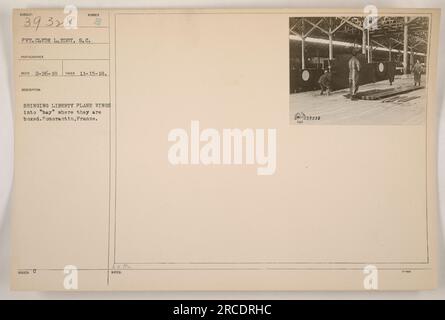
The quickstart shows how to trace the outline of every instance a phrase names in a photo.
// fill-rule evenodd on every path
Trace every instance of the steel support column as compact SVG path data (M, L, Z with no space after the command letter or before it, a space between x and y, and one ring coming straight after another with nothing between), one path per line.
M406 17L404 19L404 29L403 48L403 60L404 74L408 74L409 67L408 64L408 27L409 19L410 18Z
M366 55L366 37L367 39L366 32L366 31L367 30L363 29L362 34L362 54Z
M392 44L391 39L388 39L388 50L389 48L388 55L388 60L391 61L392 61Z
M369 28L365 31L367 31L367 37L368 53L368 63L372 63L371 52L370 35Z
M329 38L329 59L332 60L333 58L333 37L332 26L332 22L330 18L329 21L329 34L328 32Z
M306 39L302 38L301 43L301 68L304 69L305 69L305 40Z

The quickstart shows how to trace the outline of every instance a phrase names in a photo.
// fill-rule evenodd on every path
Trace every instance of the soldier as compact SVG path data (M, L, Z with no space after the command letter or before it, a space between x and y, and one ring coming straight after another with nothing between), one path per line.
M360 63L356 56L357 54L357 50L353 48L352 52L352 56L349 61L348 63L349 69L349 78L350 94L350 98L352 101L358 91L359 85L359 81Z
M416 60L416 61L415 65L414 65L412 70L414 74L414 86L416 86L418 84L420 87L421 79L421 75L423 70L422 66L419 62L419 60Z
M391 86L394 81L395 77L395 62L390 61L388 64L388 78Z
M331 84L332 76L330 71L329 70L325 70L324 74L320 76L318 82L320 85L321 90L320 95L323 95L325 90L327 90L327 94L329 97L331 90L332 86Z

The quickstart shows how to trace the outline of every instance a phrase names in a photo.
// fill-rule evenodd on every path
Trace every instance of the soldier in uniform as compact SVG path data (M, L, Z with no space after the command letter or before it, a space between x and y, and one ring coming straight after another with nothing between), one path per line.
M412 70L414 74L414 86L416 86L418 84L420 87L421 79L421 75L423 70L422 66L419 62L419 60L416 60L416 61L415 65L414 65Z
M395 77L395 62L390 61L388 64L388 78L391 86L394 81Z
M357 53L357 49L353 49L352 52L352 56L349 60L348 62L349 70L349 80L350 94L350 98L352 101L358 91L359 85L359 81L360 63L357 57L356 58Z
M323 95L326 89L327 92L328 97L329 96L332 89L332 84L331 86L332 79L332 75L330 71L329 70L325 70L324 74L320 76L320 77L318 81L319 84L321 89L320 95Z

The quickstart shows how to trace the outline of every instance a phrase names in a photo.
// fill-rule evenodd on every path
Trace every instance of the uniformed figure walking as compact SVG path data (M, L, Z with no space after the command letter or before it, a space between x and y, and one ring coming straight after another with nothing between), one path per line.
M355 96L358 90L359 86L359 81L360 63L356 56L357 52L354 48L352 51L352 56L349 60L348 64L349 68L349 76L350 96L351 101Z
M421 80L421 75L423 71L423 67L422 66L419 62L419 60L416 60L416 61L415 65L414 65L412 70L414 74L414 85L415 87L418 83L418 86L420 86Z
M396 71L395 67L395 63L393 62L389 62L388 65L388 78L391 86L394 81L395 77L395 71Z

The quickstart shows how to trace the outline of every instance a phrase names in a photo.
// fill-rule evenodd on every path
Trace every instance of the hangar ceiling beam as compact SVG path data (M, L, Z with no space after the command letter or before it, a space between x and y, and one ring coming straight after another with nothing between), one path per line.
M325 30L317 24L315 24L309 20L305 18L302 19L302 20L308 23L313 26L313 27L318 29L324 33L327 34L329 34L329 32Z
M318 27L319 27L320 23L323 22L323 19L321 19L314 25L313 25L311 29L306 33L302 32L303 36L303 37L307 37L308 36ZM304 20L302 20L302 23L304 23Z

